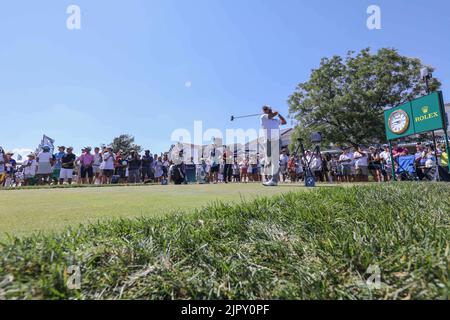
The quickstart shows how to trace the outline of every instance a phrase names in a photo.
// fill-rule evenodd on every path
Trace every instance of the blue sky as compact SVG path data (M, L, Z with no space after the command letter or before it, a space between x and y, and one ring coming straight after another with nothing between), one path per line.
M437 68L435 75L442 80L445 99L450 102L450 1L384 0L307 1L301 0L129 0L125 1L87 0L56 0L26 1L3 1L0 11L0 101L3 120L0 125L0 143L5 149L24 148L34 149L44 133L55 139L57 144L73 145L77 150L84 146L110 142L114 136L124 133L134 134L138 143L156 152L166 151L171 144L170 137L173 130L179 128L193 129L194 120L202 120L204 128L258 128L256 119L230 123L230 115L258 113L262 104L269 104L286 115L288 108L286 101L298 83L307 80L311 69L317 67L321 57L345 53L351 49L397 47L401 54L416 57ZM382 12L382 30L370 30L366 27L367 7L372 4L380 5ZM74 3L81 8L81 30L70 31L66 27L66 8Z

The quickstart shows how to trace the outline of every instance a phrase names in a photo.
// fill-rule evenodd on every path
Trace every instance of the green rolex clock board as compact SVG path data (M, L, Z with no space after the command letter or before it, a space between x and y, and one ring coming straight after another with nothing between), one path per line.
M385 117L386 131L388 140L392 140L407 136L414 134L414 127L412 123L413 116L411 108L411 105L408 101L408 103L401 105L386 111L385 113Z
M414 125L416 134L442 129L444 126L444 118L442 114L442 109L440 101L440 92L435 92L431 94L415 100L411 102L414 119Z
M388 140L393 140L412 135L444 129L446 125L445 122L442 92L434 92L430 94L385 111L385 119L386 133Z

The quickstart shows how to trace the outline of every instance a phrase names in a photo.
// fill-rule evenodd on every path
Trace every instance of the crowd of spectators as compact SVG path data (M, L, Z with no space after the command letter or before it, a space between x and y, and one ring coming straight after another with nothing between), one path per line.
M76 155L72 147L59 146L56 153L52 153L50 147L44 146L39 153L30 153L25 161L19 164L14 158L13 152L5 152L0 146L0 186L7 187L41 185L83 184L87 185L156 183L160 184L197 182L198 183L247 183L267 181L270 177L264 175L264 158L245 156L238 160L226 147L220 155L214 152L196 163L191 159L176 163L171 160L168 153L153 154L148 150L141 154L133 149L126 154L120 150L114 153L111 147L82 149L80 154ZM387 144L380 148L343 147L341 152L331 152L317 153L308 149L303 157L289 153L288 149L282 149L280 156L280 181L286 183L294 183L305 180L306 172L312 173L318 182L337 183L370 182L390 182L393 178L393 173L398 180L409 178L402 174L400 158L409 156L412 160L417 180L430 180L434 181L439 179L439 167L448 174L448 154L444 144L438 145L417 143L414 148L407 148L394 144L392 157ZM188 168L193 172L193 179L188 179Z

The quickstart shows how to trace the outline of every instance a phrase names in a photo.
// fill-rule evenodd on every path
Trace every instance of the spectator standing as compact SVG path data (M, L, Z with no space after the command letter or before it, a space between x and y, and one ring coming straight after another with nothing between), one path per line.
M384 177L384 181L387 182L391 180L392 176L392 162L391 155L389 150L389 146L386 144L383 145L383 151L379 154L382 166L382 174Z
M0 186L4 186L3 185L5 178L5 171L6 155L2 147L0 147Z
M293 183L297 181L296 164L296 157L293 155L291 155L289 159L287 168L289 177L291 183Z
M209 181L215 184L219 183L218 182L218 177L220 169L220 161L219 152L216 147L215 143L212 147L209 160L210 164L210 176Z
M120 149L115 158L116 176L117 174L120 178L120 183L127 183L127 174L128 162L126 158L124 157L123 153Z
M52 164L54 163L55 159L54 155L49 151L51 151L49 146L44 146L42 150L38 155L36 160L37 160L38 165L37 172L38 184L50 184L50 177L52 173Z
M404 148L400 146L396 143L395 144L394 142L392 151L394 159L397 160L398 157L407 156L409 153L407 148Z
M142 181L148 181L146 180L153 181L154 179L154 175L152 170L152 166L154 159L151 153L150 154L150 150L146 150L144 155L141 160L142 160Z
M5 174L6 174L4 186L7 188L12 187L14 182L14 177L16 170L17 164L15 160L13 157L14 153L10 151L6 153L5 162Z
M286 182L286 179L288 175L288 167L289 157L287 154L287 150L285 149L283 149L281 154L280 155L280 160L279 158L280 164L280 175L283 182L283 183Z
M155 162L155 167L154 165L155 171L155 181L156 183L160 183L162 179L163 175L163 164L162 159L161 157L157 157L157 159Z
M136 151L132 150L130 155L128 158L128 170L129 174L128 179L128 183L133 184L141 183L140 182L140 175L141 161L139 157L139 155Z
M330 182L329 172L330 172L328 161L328 155L321 155L322 165L322 172L323 182Z
M416 146L416 151L414 155L415 157L415 164L416 174L421 181L424 177L424 171L426 159L425 156L425 149L422 145L421 143L417 143Z
M332 183L333 181L334 173L332 165L332 158L331 154L327 153L328 154L323 155L323 159L324 177L325 181Z
M232 168L233 160L232 162L233 156L231 151L225 144L223 147L223 181L227 184L228 182L232 182Z
M102 161L102 157L100 153L100 149L99 147L95 147L93 156L94 156L93 168L94 180L94 184L100 184L100 180L101 172L100 166Z
M249 162L247 157L243 159L242 160L239 164L240 170L241 182L247 183L248 181L248 170Z
M162 159L163 167L162 165L163 171L163 175L164 179L168 181L169 177L170 162L168 156L168 154L164 154L162 157ZM194 164L193 158L192 157L191 159L193 166Z
M153 157L152 170L154 179L156 182L156 172L158 164L158 154L154 154ZM180 154L180 159L184 159L184 156L182 151ZM182 162L184 163L183 160Z
M352 169L353 155L350 150L350 148L343 148L343 151L338 161L341 167L343 182L351 182L352 173Z
M54 164L53 168L52 179L54 184L57 185L59 181L61 166L61 160L65 153L65 146L58 146L58 152L54 154L55 161Z
M356 181L359 182L368 182L368 177L369 173L368 166L368 154L363 150L361 146L359 146L355 152L353 156L353 157L355 161L356 177Z
M429 143L426 147L426 148L424 152L424 158L426 159L425 164L426 172L425 170L426 176L426 178L431 181L437 181L438 179L439 174L438 170L437 161L436 151L433 145Z
M441 153L440 158L441 164L440 162L441 168L442 166L447 173L448 171L448 151L446 150L446 146L447 145L443 144L441 146Z
M258 157L252 155L250 159L249 166L249 170L248 168L249 174L249 178L250 178L252 182L257 182L259 181L259 177L257 169L258 169ZM277 162L276 166L277 170L277 177L274 177L273 180L276 180L278 184L279 175L278 177L279 169L279 160L278 155L276 160Z
M23 168L24 181L24 185L27 186L34 185L36 182L36 177L37 165L36 158L34 153L30 153L27 157L27 161L24 162L22 166Z
M60 175L59 179L60 185L63 185L66 180L69 185L73 184L72 183L73 177L73 171L75 167L76 157L75 153L74 155L73 153L73 149L72 147L68 147L66 152L61 159L61 168Z
M102 153L102 161L100 165L101 172L102 176L102 184L111 184L111 180L114 173L115 163L114 165L115 159L115 158L111 147L105 147Z
M313 154L312 156L311 165L311 169L317 181L323 182L324 181L323 177L322 164L322 159L321 154Z
M370 172L374 178L375 182L382 182L382 160L378 149L374 147L370 147L368 157L369 155L369 167L368 167Z
M85 147L84 152L78 159L80 163L80 171L81 183L84 184L88 184L86 183L92 184L94 175L93 166L95 159L94 155L91 154L91 147Z
M338 160L335 155L329 155L330 157L329 161L330 175L331 181L329 182L340 182L339 168L338 161Z
M233 178L233 182L240 182L240 170L239 165L236 160L235 160L232 166Z

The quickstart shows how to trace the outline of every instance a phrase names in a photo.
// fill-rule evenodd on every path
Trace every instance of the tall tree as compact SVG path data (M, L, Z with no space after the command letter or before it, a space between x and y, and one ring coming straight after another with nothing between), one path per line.
M134 144L135 140L134 136L127 134L123 134L115 138L111 144L114 153L117 153L120 149L125 154L130 154L131 151L134 150L138 152L142 152L142 147L138 145Z
M349 145L380 143L386 141L383 115L385 108L393 107L414 98L426 93L425 85L420 76L420 69L427 67L431 73L435 70L431 67L423 65L419 59L400 55L396 49L384 48L372 55L370 48L366 48L357 53L350 51L346 57L335 56L321 59L320 68L312 70L309 81L299 84L295 91L289 98L290 114L299 122L293 137L299 137L308 142L311 132L322 132L325 144ZM430 83L430 90L438 90L441 84L437 79L432 79Z

